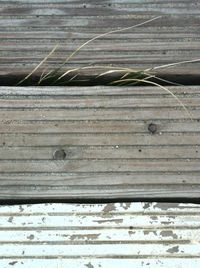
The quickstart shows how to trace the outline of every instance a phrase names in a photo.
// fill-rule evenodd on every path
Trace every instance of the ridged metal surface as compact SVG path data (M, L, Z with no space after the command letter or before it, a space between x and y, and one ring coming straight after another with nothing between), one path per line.
M0 0L0 71L1 83L9 83L16 84L16 79L11 80L11 76L28 74L52 49L57 44L61 45L52 57L51 56L38 72L42 70L46 67L51 69L56 67L73 51L80 45L99 34L140 23L157 16L162 16L160 19L145 25L127 31L106 36L90 44L69 61L66 68L82 67L92 63L98 65L111 65L123 66L142 69L163 64L192 59L199 58L200 48L200 34L199 30L200 20L200 8L199 1L195 0L177 0L173 1L165 0L160 1L142 0L133 1L127 0L92 1L88 0L84 1L36 0L29 1L23 0L8 1ZM163 71L166 73L192 75L199 75L199 63L179 66L172 69L167 69ZM90 70L89 75L95 72ZM4 77L10 77L5 81Z
M90 268L143 267L170 268L174 267L187 268L189 267L198 268L200 261L200 205L192 204L146 203L111 203L107 204L43 204L27 205L5 206L0 207L0 268L15 267L47 267L51 268L60 267L80 268L86 267Z

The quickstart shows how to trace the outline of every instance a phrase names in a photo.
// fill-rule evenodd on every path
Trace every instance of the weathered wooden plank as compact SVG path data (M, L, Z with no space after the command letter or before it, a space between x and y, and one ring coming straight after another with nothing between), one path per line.
M25 88L4 87L0 88L0 185L0 199L41 199L54 198L58 199L89 198L174 198L178 197L187 198L198 198L200 190L199 169L200 149L200 130L199 126L200 110L200 90L198 86L190 86L188 87L167 87L185 104L190 104L187 108L191 115L191 119L187 113L180 104L165 92L155 87L81 87L75 88L71 87ZM149 103L152 107L143 107ZM118 108L121 102L123 107ZM64 106L61 109L61 101Z
M199 261L199 241L200 233L199 228L200 206L196 204L164 203L109 203L105 204L44 204L12 206L0 206L0 263L1 267L34 267L44 265L51 267L67 266L68 267L91 267L95 268L100 267L133 267L152 266L157 268L166 267L198 267Z
M160 15L161 18L150 23L127 31L106 36L91 43L68 62L66 68L82 67L94 63L97 65L109 65L123 66L141 69L185 60L189 60L199 58L199 49L200 45L199 36L199 18L200 12L198 1L194 0L168 1L168 0L152 2L151 0L140 1L118 0L119 1L111 0L108 2L91 1L87 0L83 3L80 1L59 1L49 0L48 3L40 0L28 1L16 0L18 1L8 1L0 0L0 84L16 84L16 80L28 73L46 56L56 44L60 44L59 48L37 73L40 73L42 69L47 67L49 69L57 67L70 54L80 45L98 34L137 24ZM160 73L169 74L180 74L185 81L193 79L199 80L199 63L177 66L172 69L160 70ZM83 72L86 77L99 73L101 69L97 69Z
M43 189L47 188L56 191L57 187L63 187L63 189L68 187L72 190L73 186L79 186L76 190L80 193L82 187L85 185L84 191L89 192L91 196L92 191L100 190L100 186L105 188L106 192L110 191L123 194L120 188L121 186L124 190L127 184L128 193L127 194L131 193L130 186L133 187L133 193L135 185L138 190L138 187L142 186L142 190L146 185L154 187L161 188L164 193L169 186L171 192L172 187L179 187L179 192L186 192L182 190L188 185L191 191L193 190L200 184L199 179L198 173L184 172L168 172L162 173L162 177L160 172L149 172L133 173L129 172L123 173L112 172L108 173L96 173L96 174L84 172L85 173L40 173L34 172L36 173L25 173L11 174L13 173L5 174L7 173L2 174L0 179L2 187L4 186L4 191L6 186L7 185L11 186L11 190L15 187L21 186L21 189L25 189L28 190L27 186L33 186L34 181L34 187L30 187L30 191L38 189L42 189L41 185L44 186ZM147 194L148 196L152 194L149 187ZM102 192L98 192L98 196L101 196ZM64 193L69 196L70 196L70 191L69 193ZM89 190L89 185L91 187ZM145 192L142 194L145 195ZM134 195L138 193L134 193Z
M64 122L54 121L54 124L47 122L48 123L42 122L40 123L34 122L34 126L31 122L20 124L22 123L16 123L0 125L0 133L33 133L31 134L40 133L100 133L145 133L149 132L148 128L148 124L145 122L137 122L117 120L118 121L105 121L89 121L86 125L85 121L75 121ZM200 132L200 126L199 122L166 122L161 122L157 121L157 129L163 133L187 132L198 133Z
M109 91L107 86L99 86L87 87L75 86L71 87L57 86L52 87L40 86L35 91L35 87L14 87L16 88L6 86L2 86L0 89L0 96L5 98L9 96L41 96L39 97L48 96L55 96L59 97L68 96L111 96L141 96L144 98L145 96L150 97L155 97L153 96L159 97L161 94L162 98L164 95L169 96L169 93L163 89L159 87L151 86L146 87L134 86L135 87L129 86L118 87L114 86L109 86ZM183 86L171 86L170 89L175 95L187 97L187 96L192 97L199 96L200 94L198 86L187 86L187 88Z
M156 146L94 146L63 146L62 148L65 152L68 160L69 159L122 159L126 158L139 159L200 159L200 146L196 145L189 146L185 145L179 146L174 145L173 147L165 145L166 146L161 146ZM9 160L7 159L16 160L52 160L55 152L57 148L52 146L42 147L16 147L0 147L0 160Z
M0 173L11 173L28 172L49 173L53 172L57 173L74 172L91 172L95 173L104 172L144 172L148 170L148 172L166 172L170 170L172 172L200 172L199 159L185 160L169 160L171 159L163 160L147 160L143 159L143 161L136 159L110 159L109 161L106 159L78 159L76 160L64 160L59 161L51 160L52 161L44 160L22 160L24 161L16 160L12 161L12 166L10 160L2 160L0 163Z
M155 146L162 145L186 145L190 146L193 145L200 146L199 133L163 133L161 132L154 135L143 133L112 133L86 133L82 134L78 133L68 134L59 133L49 134L28 134L30 133L24 134L19 133L7 134L0 134L0 140L2 146L18 146L22 147L43 146L51 146L60 148L60 147L73 145L78 146L94 146L98 145L103 146L140 146L144 145L148 146L151 145Z
M129 108L134 107L138 108L149 107L176 107L181 105L177 105L177 100L170 97L162 98L138 98L127 96L129 97L120 97L116 98L108 97L96 97L90 98L92 97L82 98L83 97L60 99L62 98L52 99L45 99L41 98L35 99L35 98L30 100L28 99L14 99L6 98L0 99L0 108L21 108L19 109L28 108L60 108L118 108L116 107L123 108ZM186 107L199 107L199 99L195 98L182 98L182 101Z
M63 123L67 121L78 120L79 122L81 117L83 121L84 120L127 120L131 121L148 120L150 123L154 118L154 121L161 120L166 120L170 121L177 120L186 120L188 115L183 111L182 107L148 107L138 108L133 107L129 108L91 108L81 109L71 108L67 109L63 108L55 108L47 109L49 108L37 109L24 108L22 109L19 108L15 109L0 109L0 122L7 124L14 121L14 120L19 122L26 121L44 122L63 121ZM197 107L188 107L188 109L191 113L193 119L198 120L200 117L200 109Z
M129 185L124 185L124 181L120 184L105 185L95 186L88 185L86 184L74 187L75 186L68 186L63 185L64 183L57 185L50 185L48 182L44 184L35 186L36 182L34 180L34 185L29 183L25 185L24 183L19 184L15 184L8 183L6 188L2 185L0 195L1 193L1 198L5 203L5 200L11 200L11 194L12 196L12 201L23 200L27 200L27 196L31 201L44 200L48 201L53 199L60 201L67 200L76 200L81 201L90 199L94 200L115 199L133 200L144 199L173 199L175 198L184 200L195 199L199 200L199 196L200 186L196 183L191 183L187 186L182 180L182 186L180 182L176 184L172 183L167 183L159 184L157 179L157 183L148 183L137 185L133 183ZM147 175L146 177L147 181L148 179Z

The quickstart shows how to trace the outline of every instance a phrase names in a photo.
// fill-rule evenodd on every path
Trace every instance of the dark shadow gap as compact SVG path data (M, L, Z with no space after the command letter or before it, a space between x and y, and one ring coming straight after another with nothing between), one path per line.
M60 83L55 83L55 78L42 82L40 86L101 86L105 85L109 86L111 82L118 80L122 77L121 75L117 74L114 75L104 76L97 78L97 76L95 75L79 75L76 77L76 81L73 81L69 82L71 76L65 77L64 81L58 82ZM10 74L9 76L0 76L0 86L38 86L39 76L35 75L32 76L21 84L17 85L19 81L23 80L25 76L26 75L14 75ZM200 75L194 74L186 75L180 74L161 74L157 77L162 79L167 80L173 83L177 83L183 85L200 85ZM170 85L170 83L164 82L153 78L149 81L157 82L161 85ZM140 83L141 86L148 86L148 84L146 83Z
M0 200L0 205L20 205L33 204L54 203L77 204L98 204L111 203L132 202L144 202L171 203L187 203L200 204L200 198L123 198L103 199L86 199L80 198L78 199L45 199L29 200L25 199L13 200Z

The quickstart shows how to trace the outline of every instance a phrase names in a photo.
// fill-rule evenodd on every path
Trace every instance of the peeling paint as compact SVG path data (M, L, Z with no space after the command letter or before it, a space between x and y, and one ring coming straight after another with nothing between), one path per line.
M100 234L100 233L98 234L86 234L82 235L82 234L71 235L70 238L72 241L75 240L94 240L98 238Z
M89 268L94 268L94 267L91 263L90 261L89 263L84 265Z
M167 210L158 211L151 203L148 213L144 213L143 207L144 203L130 203L126 206L123 204L118 203L107 206L108 204L85 205L79 204L54 204L46 206L42 204L29 207L23 206L24 210L22 215L19 206L9 208L10 214L5 211L5 207L0 207L0 221L1 225L0 236L0 243L6 242L6 246L0 247L1 252L1 256L10 256L0 260L0 267L12 267L8 265L13 265L17 268L22 266L21 261L25 267L38 267L38 262L42 267L70 267L75 268L79 266L89 268L112 267L158 267L181 267L180 262L176 265L175 261L193 261L193 268L200 268L195 262L200 254L200 236L199 232L200 212L196 206L183 210L176 209L173 213L173 217L169 215ZM45 225L41 220L45 218ZM20 259L17 264L15 259ZM186 268L191 266L189 265L183 267ZM119 265L115 260L119 261ZM169 262L167 266L164 265Z
M161 231L160 234L162 237L173 237L171 238L176 239L179 237L174 233L172 232L174 231L168 230L163 230L165 231Z
M175 246L173 247L168 249L167 252L172 253L178 253L179 251L179 246Z
M13 216L10 216L8 220L9 223L12 223L13 219Z
M34 239L34 235L31 234L30 236L27 236L27 239L32 240Z
M106 204L103 210L104 213L108 213L116 210L115 204L113 203L110 203Z
M12 261L14 262L9 262L9 265L13 266L19 262L17 261Z
M143 233L145 234L143 235L150 235L148 234L152 233L156 236L157 236L157 232L153 230L150 230L146 231L146 229Z
M125 209L126 210L130 208L131 204L132 203L121 203L121 205L120 203L121 207Z
M151 219L155 221L159 219L158 218L157 216L150 216Z
M135 232L133 231L128 231L128 232L130 236L135 234Z
M169 210L169 207L171 209L175 209L179 208L179 209L182 207L178 207L180 206L176 203L169 203L171 204L167 203L162 202L158 203L155 203L154 208L157 208L163 210Z
M147 209L151 207L151 204L149 203L144 203L143 206L144 209Z
M106 220L95 220L93 221L101 224L102 223L106 223L113 222L117 224L124 222L123 221L123 219L110 219Z
M19 207L20 212L23 212L24 210L24 209L21 204Z
M161 221L161 224L165 225L169 225L173 223L169 220L170 221Z

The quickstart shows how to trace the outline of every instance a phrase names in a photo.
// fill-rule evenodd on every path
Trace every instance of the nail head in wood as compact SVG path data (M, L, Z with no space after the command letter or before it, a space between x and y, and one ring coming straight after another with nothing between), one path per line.
M53 158L56 160L64 160L66 157L66 153L63 149L59 149L55 151L53 155Z
M157 125L153 123L150 123L148 126L148 128L149 132L153 134L156 133L157 129Z

